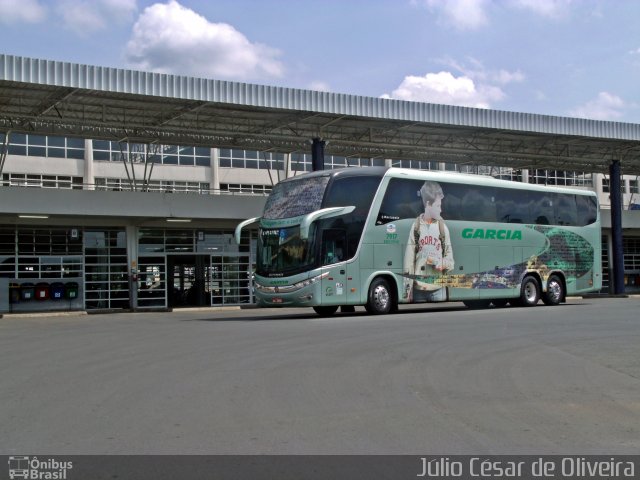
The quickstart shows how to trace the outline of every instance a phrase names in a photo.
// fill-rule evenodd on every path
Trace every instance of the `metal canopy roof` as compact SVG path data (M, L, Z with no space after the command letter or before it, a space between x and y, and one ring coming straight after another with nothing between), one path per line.
M212 80L0 55L0 130L31 133L63 135L136 142L238 148L287 152L308 152L310 139L318 137L327 141L325 153L352 157L430 160L496 166L606 172L611 161L620 160L623 173L640 175L640 125L449 106Z

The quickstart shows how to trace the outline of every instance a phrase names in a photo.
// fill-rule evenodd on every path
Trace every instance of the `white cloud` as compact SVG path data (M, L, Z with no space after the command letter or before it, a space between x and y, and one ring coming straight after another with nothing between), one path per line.
M524 81L526 77L521 71L510 72L503 69L497 71L488 69L478 60L472 57L468 57L467 61L471 66L457 61L450 58L441 59L440 62L447 66L480 83L496 83L502 85L506 85L510 83L519 83Z
M516 0L512 3L517 7L530 10L534 13L551 18L558 18L567 14L572 0Z
M569 112L570 115L575 117L602 120L614 120L619 119L623 116L623 112L627 106L621 98L613 94L606 92L600 92L596 98L587 102L582 105L577 107Z
M165 4L156 3L144 10L133 27L133 34L126 47L126 59L132 67L164 73L173 73L239 80L258 79L283 76L284 68L278 58L280 54L276 49L260 44L251 42L231 25L223 23L212 23L204 17L181 5L176 0L171 0Z
M405 77L399 87L389 94L384 94L382 98L392 98L415 101L483 108L489 108L506 97L502 88L508 84L521 82L525 81L525 75L520 71L512 72L504 69L492 70L485 67L479 60L472 58L467 58L464 64L449 58L444 58L439 61L451 69L435 73L429 73L423 76L410 75Z
M390 94L384 94L382 98L392 98L412 101L483 108L491 108L491 104L504 98L505 94L499 87L486 84L477 84L467 76L456 77L450 72L443 71L438 73L429 73L424 76L406 76L398 88Z
M29 23L37 23L44 20L46 15L46 8L41 4L39 0L0 0L0 22L8 24L20 23L24 22Z
M485 10L488 0L424 0L428 8L433 11L440 11L443 21L461 30L476 29L485 25L489 22Z
M422 4L427 6L429 10L439 14L439 20L460 30L474 30L485 26L490 23L488 10L492 4L497 3L490 0L413 0L413 4ZM504 2L500 2L500 6L506 8L516 8L529 11L538 15L554 19L566 16L573 0L509 0Z
M313 81L309 86L310 89L316 91L328 92L330 91L330 87L328 83L321 81Z
M525 75L521 71L511 72L502 69L492 74L492 78L498 83L504 85L511 83L519 83L525 81Z
M136 0L61 0L58 5L57 12L61 16L66 27L81 35L89 35L96 31L105 29L113 23L120 24L131 21L137 8Z

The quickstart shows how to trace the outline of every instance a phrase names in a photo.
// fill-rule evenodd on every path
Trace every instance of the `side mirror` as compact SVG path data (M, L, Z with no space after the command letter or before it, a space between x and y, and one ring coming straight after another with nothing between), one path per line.
M234 235L235 240L238 245L240 244L241 234L242 229L247 226L257 222L260 221L261 217L256 217L249 219L242 222L236 227Z
M328 218L351 213L355 210L355 206L347 206L343 207L333 207L321 209L305 215L302 220L300 226L300 238L304 240L308 238L311 224L316 220L322 218Z

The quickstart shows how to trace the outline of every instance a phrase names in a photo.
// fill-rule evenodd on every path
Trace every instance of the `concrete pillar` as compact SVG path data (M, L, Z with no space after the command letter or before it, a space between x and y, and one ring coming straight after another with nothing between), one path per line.
M522 183L529 183L529 170L527 169L522 169L521 172L522 179Z
M292 154L290 153L286 153L284 159L284 169L285 179L293 176L292 165Z
M611 210L612 244L612 261L613 283L614 286L613 293L619 295L624 294L625 290L624 281L623 235L622 232L622 203L621 186L620 161L616 160L610 164L610 188Z
M89 190L95 190L94 162L93 149L93 139L84 139L84 163L83 182L86 186L84 187Z
M219 148L210 148L210 161L211 173L210 184L214 194L220 194L219 158Z

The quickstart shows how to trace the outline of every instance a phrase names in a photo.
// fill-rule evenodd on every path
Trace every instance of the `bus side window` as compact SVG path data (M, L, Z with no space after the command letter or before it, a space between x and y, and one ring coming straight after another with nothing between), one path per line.
M589 225L595 223L597 220L597 202L595 197L583 195L576 195L577 206L578 214L578 226L584 226Z
M545 192L530 192L530 194L534 200L532 203L532 216L535 224L542 225L552 225L554 221L555 215L553 203L553 196Z
M497 188L496 193L497 197L496 208L497 221L505 223L514 223L525 224L532 223L531 208L531 204L533 199L529 192L525 190L506 188Z
M444 197L442 201L442 217L447 220L464 220L464 216L462 214L462 199L464 198L466 186L460 184L440 182L440 184L443 189Z
M495 196L495 189L491 187L473 186L469 185L462 200L462 218L469 221L497 222L497 218Z
M555 206L555 224L565 226L575 226L578 224L576 200L575 195L559 193L555 195L554 208Z

